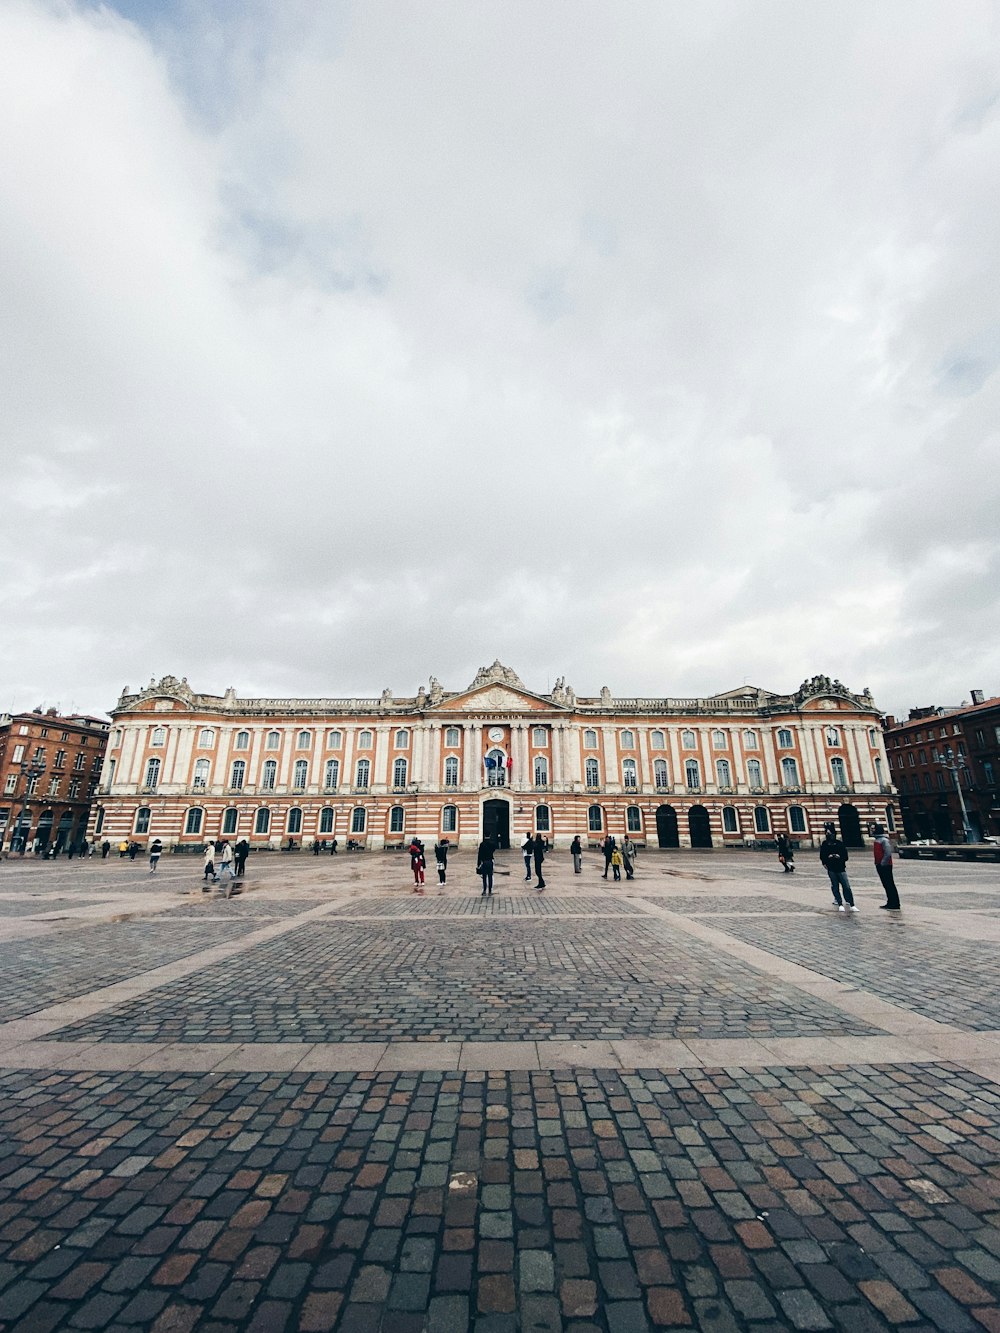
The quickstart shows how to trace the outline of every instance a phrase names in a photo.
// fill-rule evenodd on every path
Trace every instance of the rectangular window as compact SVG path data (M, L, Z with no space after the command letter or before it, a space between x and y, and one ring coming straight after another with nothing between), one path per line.
M17 779L17 775L11 773L6 779L4 790L4 794L13 794L15 790Z
M725 807L723 810L723 831L726 833L739 833L737 810L732 807Z
M79 752L74 761L73 768L78 772L84 768L86 756Z
M25 747L22 743L14 747L12 758L12 761L19 764L23 759L25 751Z

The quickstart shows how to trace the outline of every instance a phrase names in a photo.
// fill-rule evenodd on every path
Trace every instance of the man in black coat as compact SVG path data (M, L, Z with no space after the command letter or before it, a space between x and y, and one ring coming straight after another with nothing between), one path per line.
M535 872L537 879L536 891L542 891L546 887L542 871L542 865L545 854L545 842L540 832L536 834L533 842L532 849Z
M846 912L841 894L852 912L858 911L853 898L853 894L846 871L846 865L849 855L846 845L837 837L833 825L826 825L826 836L820 848L820 858L829 875L833 896L839 912Z

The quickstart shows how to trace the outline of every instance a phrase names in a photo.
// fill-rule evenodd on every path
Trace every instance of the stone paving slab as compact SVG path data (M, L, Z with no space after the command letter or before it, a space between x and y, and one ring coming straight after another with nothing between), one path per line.
M610 1333L645 1329L776 1330L993 1329L1000 1316L1000 1090L952 1065L852 1070L775 1068L759 1074L596 1070L337 1074L0 1074L0 1312L9 1333L75 1328L179 1330L470 1329L562 1328Z
M762 913L784 913L803 914L814 913L827 905L826 901L819 901L813 896L807 903L766 895L748 893L744 895L662 895L655 897L643 896L641 901L647 904L654 904L674 912L688 915L717 914L758 915Z
M345 916L382 917L416 916L422 919L444 917L489 917L591 915L641 915L642 909L626 898L607 893L550 895L525 888L523 893L497 891L491 896L432 896L436 891L429 886L423 898L411 892L395 898L370 898L355 900L337 909L334 919Z

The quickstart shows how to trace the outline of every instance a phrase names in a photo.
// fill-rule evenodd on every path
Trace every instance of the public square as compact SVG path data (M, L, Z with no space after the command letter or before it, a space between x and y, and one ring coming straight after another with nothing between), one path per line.
M849 863L860 914L837 914L815 851L800 851L795 875L784 875L773 854L662 852L642 852L634 882L604 882L596 852L576 877L566 852L548 858L544 894L526 886L517 852L500 857L494 897L483 900L471 853L452 854L447 886L413 895L408 856L254 854L241 895L203 894L199 858L166 855L154 877L141 859L0 863L3 1023L0 1027L0 1326L5 1330L432 1330L597 1329L1000 1330L1000 885L995 865L900 861L897 873L904 911L888 914L867 852Z

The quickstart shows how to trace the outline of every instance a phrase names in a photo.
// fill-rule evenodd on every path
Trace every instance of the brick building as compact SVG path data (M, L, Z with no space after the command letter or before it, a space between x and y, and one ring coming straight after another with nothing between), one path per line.
M355 839L372 849L399 843L415 834L428 843L443 835L461 846L475 846L485 833L506 845L531 828L565 848L576 834L595 840L609 832L659 847L740 845L786 832L799 843L816 844L828 819L838 822L848 843L860 846L870 822L897 822L878 712L870 693L853 694L838 682L817 676L786 696L747 686L707 698L614 698L607 687L594 697L580 698L561 680L545 694L528 689L510 669L495 661L462 690L446 692L434 678L411 697L269 699L198 694L184 681L168 676L137 693L126 690L112 712L112 731L91 829L94 836L196 846L210 836L246 837L257 847Z
M979 690L971 692L972 703L955 707L930 707L913 709L904 723L889 716L885 738L892 779L897 789L904 830L907 838L952 843L964 842L963 802L972 842L1000 834L1000 698L985 699Z
M109 722L79 715L63 717L53 707L45 711L39 708L29 712L0 716L0 848L43 851L51 847L79 846L86 834L89 813L103 763Z

